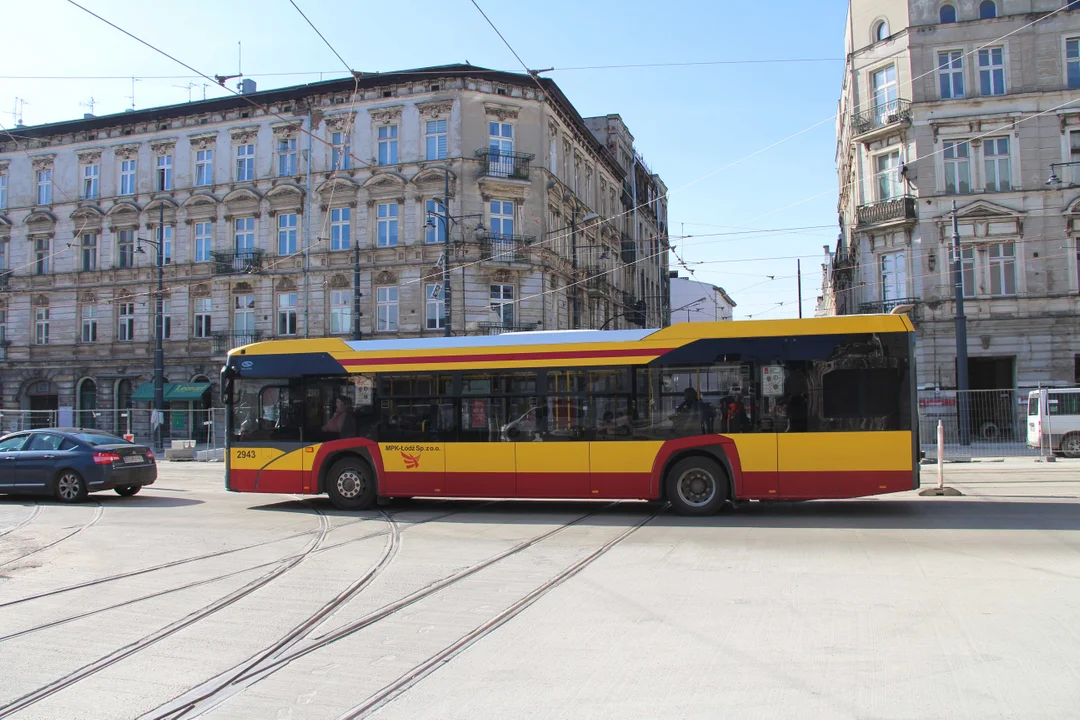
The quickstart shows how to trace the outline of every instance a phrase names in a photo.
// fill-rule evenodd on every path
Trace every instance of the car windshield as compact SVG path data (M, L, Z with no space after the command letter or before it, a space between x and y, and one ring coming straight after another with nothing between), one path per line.
M77 433L73 436L82 442L91 446L103 445L128 444L123 438L105 434L91 433Z

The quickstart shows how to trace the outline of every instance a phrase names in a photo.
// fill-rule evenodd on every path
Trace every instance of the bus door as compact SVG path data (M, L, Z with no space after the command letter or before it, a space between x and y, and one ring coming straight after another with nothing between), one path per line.
M521 434L516 440L516 463L518 495L524 497L559 498L590 498L590 446L588 432L586 385L586 375L584 370L550 370L545 373L544 383L549 395L535 399L533 414L534 421L528 433Z
M453 421L451 378L447 375L404 374L379 376L375 401L379 416L378 444L383 466L383 476L379 479L380 494L390 496L446 496L454 493L447 487L446 473Z
M786 407L782 399L784 389L782 364L770 364L759 364L756 368L743 370L743 376L755 375L753 386L732 390L731 394L740 400L743 407L753 410L754 416L750 422L735 423L733 417L721 417L717 419L735 443L742 472L742 486L735 489L739 498L769 499L777 497L780 489L780 435L787 427ZM721 405L720 414L730 415L731 408Z

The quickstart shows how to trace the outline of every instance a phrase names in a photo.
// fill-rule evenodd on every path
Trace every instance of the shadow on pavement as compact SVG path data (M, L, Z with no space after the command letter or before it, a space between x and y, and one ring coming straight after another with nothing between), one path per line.
M751 528L979 530L1080 530L1080 503L1052 501L1044 502L980 501L974 498L958 499L877 499L860 500L744 503L737 508L704 518L677 516L668 507L649 526L720 528ZM625 501L614 505L601 501L525 501L419 500L396 500L384 508L402 522L421 520L432 514L452 513L433 522L444 523L558 524L590 512L597 513L581 523L609 526L634 524L661 507L657 502ZM289 501L251 507L258 511L310 513L313 507L328 515L355 517L378 516L372 511L345 512L336 510L326 497L316 496L303 502Z

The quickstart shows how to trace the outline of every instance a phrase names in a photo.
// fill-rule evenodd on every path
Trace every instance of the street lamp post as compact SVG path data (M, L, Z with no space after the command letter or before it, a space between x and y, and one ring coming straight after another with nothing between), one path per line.
M360 253L359 244L354 237L353 241L354 247L353 288L353 311L352 340L357 341L362 340L362 335L360 323L361 310L360 273Z
M155 448L160 455L163 445L164 401L164 361L163 338L164 321L163 308L164 229L164 202L159 207L158 239L155 241L139 238L140 245L135 251L140 254L146 254L140 244L144 242L156 247L157 289L155 300L155 338L154 361L154 412L153 419L157 421L157 426L154 434Z
M444 175L444 194L442 198L434 198L436 205L441 208L441 212L428 213L428 217L425 223L425 227L435 227L431 215L437 217L441 223L443 234L442 287L444 316L444 335L449 338L452 334L451 319L452 307L450 277L451 246L450 241L450 224L466 218L483 218L483 213L467 214L456 216L450 216L449 199L449 189L450 171L449 167L443 167ZM478 232L483 232L485 228L481 219L476 228Z

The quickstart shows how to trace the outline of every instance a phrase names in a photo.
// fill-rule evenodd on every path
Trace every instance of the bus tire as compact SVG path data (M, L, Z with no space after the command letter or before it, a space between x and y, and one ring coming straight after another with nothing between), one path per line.
M699 456L691 456L678 461L668 471L665 482L667 499L678 514L690 516L705 516L714 514L729 501L729 485L727 475L717 462L708 458Z
M1065 457L1073 459L1080 458L1080 433L1070 433L1063 437L1060 446L1062 452Z
M335 507L341 510L360 510L370 508L376 499L376 484L374 473L364 460L354 455L349 455L336 462L327 474L325 484L327 494Z

